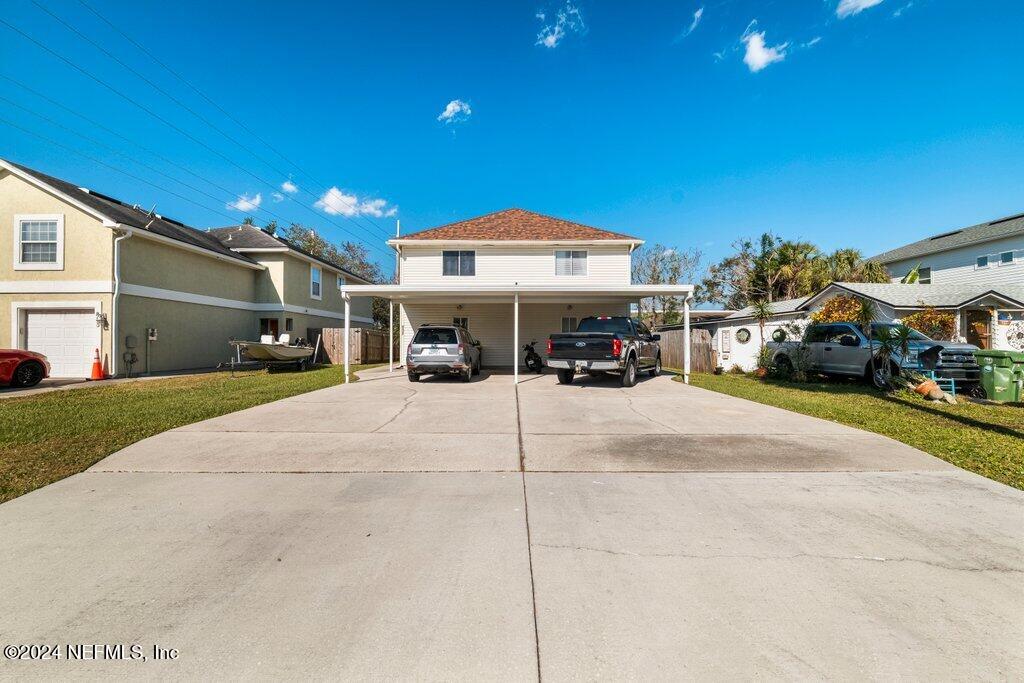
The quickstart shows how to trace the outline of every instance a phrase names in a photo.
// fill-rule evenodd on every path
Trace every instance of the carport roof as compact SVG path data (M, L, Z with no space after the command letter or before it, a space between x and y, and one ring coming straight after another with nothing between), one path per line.
M425 286L393 285L352 285L342 288L342 292L354 297L376 297L399 301L434 300L454 298L463 299L476 299L491 298L510 299L519 293L520 301L541 300L583 300L588 299L633 301L654 296L692 297L693 285L649 285L593 286L507 285L479 285L456 287L447 285Z

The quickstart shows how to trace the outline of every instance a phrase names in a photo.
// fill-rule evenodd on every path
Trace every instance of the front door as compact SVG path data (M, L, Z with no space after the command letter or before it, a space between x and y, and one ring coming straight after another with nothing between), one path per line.
M987 349L991 348L991 316L989 312L984 310L969 310L965 312L965 326L964 333L968 343L975 345L982 349Z

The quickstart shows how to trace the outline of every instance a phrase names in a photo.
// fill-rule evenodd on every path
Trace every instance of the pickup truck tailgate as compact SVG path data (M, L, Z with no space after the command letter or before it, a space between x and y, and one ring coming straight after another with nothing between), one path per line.
M564 333L551 335L551 352L548 358L576 360L608 360L616 358L612 352L612 343L616 335L612 333Z

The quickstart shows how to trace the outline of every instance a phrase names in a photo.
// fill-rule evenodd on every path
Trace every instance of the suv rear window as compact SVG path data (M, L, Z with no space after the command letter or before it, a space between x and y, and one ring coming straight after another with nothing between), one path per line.
M592 317L583 319L578 325L577 332L590 333L619 333L628 335L632 333L629 319L622 317Z
M420 328L414 338L413 343L418 344L458 344L457 331L453 328Z

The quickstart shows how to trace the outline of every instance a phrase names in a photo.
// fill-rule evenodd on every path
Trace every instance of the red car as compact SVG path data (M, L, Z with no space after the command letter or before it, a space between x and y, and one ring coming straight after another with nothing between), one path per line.
M51 369L47 358L42 354L25 350L0 349L0 386L29 387L36 385L43 379L48 377Z

